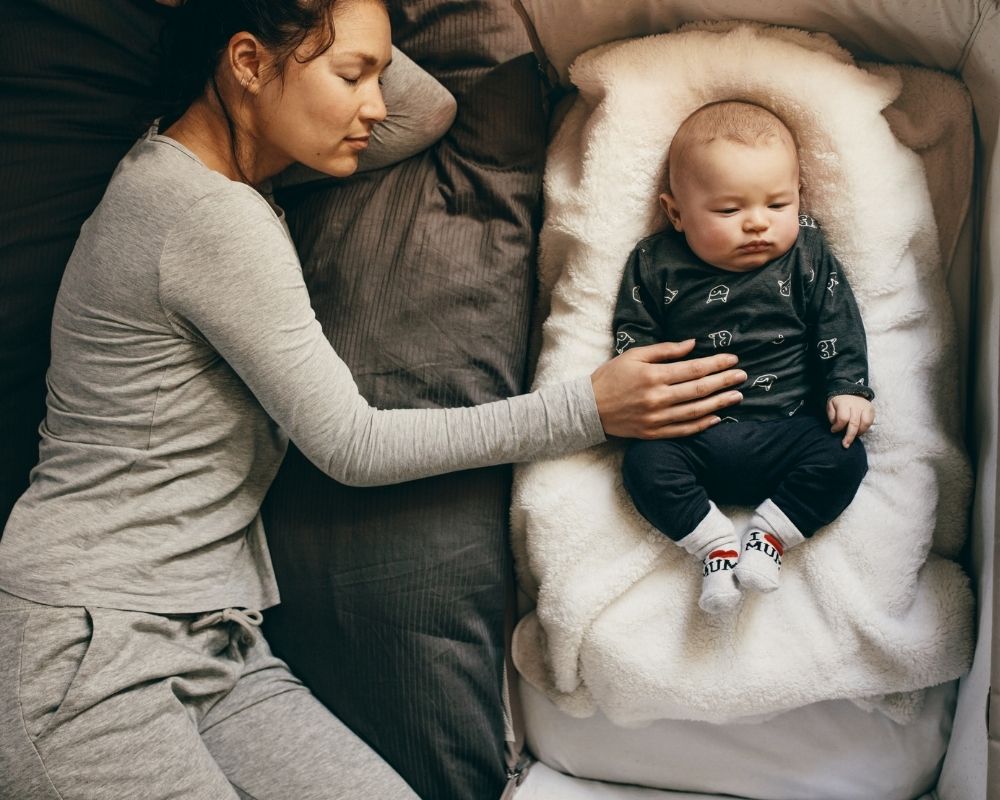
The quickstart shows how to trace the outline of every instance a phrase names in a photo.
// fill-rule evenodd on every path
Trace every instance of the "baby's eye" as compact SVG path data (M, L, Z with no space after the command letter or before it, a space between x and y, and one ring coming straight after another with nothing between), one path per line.
M772 209L779 210L788 207L790 204L786 202L782 202L778 203L774 203L769 206Z
M730 215L735 213L740 209L733 207L724 208L716 209L716 213L727 215Z

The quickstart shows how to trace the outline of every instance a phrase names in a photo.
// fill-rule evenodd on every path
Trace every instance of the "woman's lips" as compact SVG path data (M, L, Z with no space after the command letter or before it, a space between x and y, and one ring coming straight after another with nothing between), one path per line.
M344 140L348 145L354 149L359 150L365 149L368 145L370 138L369 136L365 136L361 137L346 137Z

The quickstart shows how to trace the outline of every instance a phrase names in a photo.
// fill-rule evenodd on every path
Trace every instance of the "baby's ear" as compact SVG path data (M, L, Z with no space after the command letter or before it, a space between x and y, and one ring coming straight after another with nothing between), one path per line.
M680 210L678 207L672 195L668 193L663 193L659 195L659 202L669 221L677 232L682 232L682 227Z

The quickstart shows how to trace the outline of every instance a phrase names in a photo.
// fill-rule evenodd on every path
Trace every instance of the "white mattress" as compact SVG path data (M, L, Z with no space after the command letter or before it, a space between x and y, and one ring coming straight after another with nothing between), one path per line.
M711 795L666 791L585 780L564 775L548 767L542 763L535 763L531 767L516 795L516 800L713 800L739 800L730 795ZM932 794L920 796L919 800L936 800Z
M865 712L848 701L829 701L812 704L756 724L728 725L668 720L633 729L617 727L599 713L583 720L565 715L537 690L521 682L520 691L528 750L541 762L533 765L515 795L516 800L671 800L722 796L704 792L723 792L735 797L770 800L909 800L923 796L933 788L949 741L957 686L953 681L929 690L922 710L910 725L898 725L877 712Z

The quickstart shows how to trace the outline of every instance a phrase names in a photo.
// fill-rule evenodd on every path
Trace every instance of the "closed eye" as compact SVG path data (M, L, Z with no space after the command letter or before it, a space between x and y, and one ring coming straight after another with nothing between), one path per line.
M341 76L342 80L349 85L353 86L358 84L360 80L360 76L355 77Z
M723 208L719 209L715 209L715 213L730 215L735 213L740 209L736 208Z
M780 203L775 203L770 205L769 208L773 209L778 210L788 207L790 204L786 202L782 202Z

